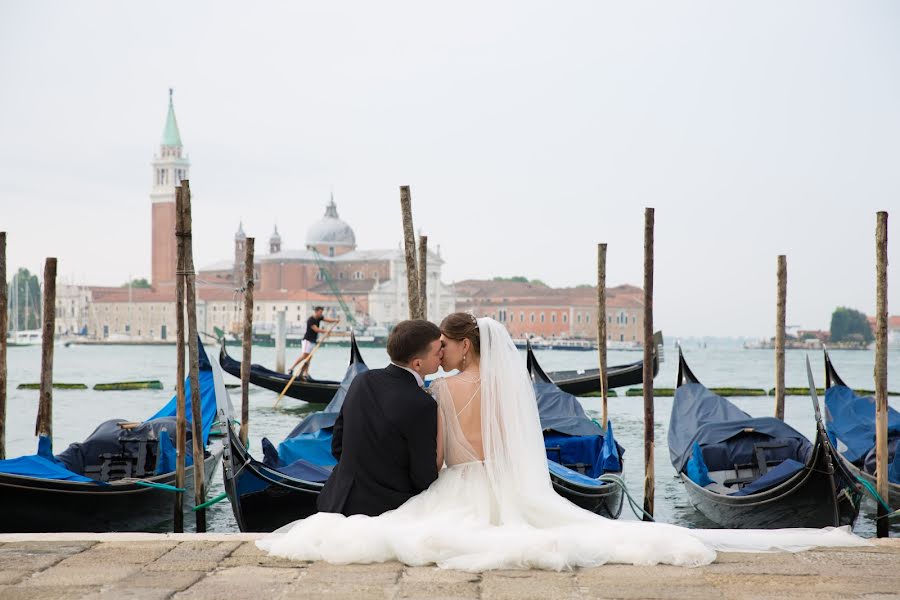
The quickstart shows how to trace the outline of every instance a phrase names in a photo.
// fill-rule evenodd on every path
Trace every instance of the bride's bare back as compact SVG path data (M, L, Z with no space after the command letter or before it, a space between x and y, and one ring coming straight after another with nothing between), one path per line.
M468 380L461 376L450 376L437 381L435 385L435 396L441 411L444 440L444 460L448 466L475 461L484 461L482 438L481 401L481 387L480 380Z

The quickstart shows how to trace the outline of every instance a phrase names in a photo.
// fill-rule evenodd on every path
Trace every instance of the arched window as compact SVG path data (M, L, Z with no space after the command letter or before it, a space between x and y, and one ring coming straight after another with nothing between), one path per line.
M535 321L535 313L531 312L533 313L530 313L530 320L533 324Z
M567 315L568 314L564 313L562 315L562 321L563 323L567 323Z
M519 316L520 318L520 323L524 323L525 319L525 313L521 311Z
M552 323L556 323L557 319L557 315L554 311L554 313L551 313L551 321Z
M542 313L540 313L540 322L543 323L545 322L545 315L542 311Z

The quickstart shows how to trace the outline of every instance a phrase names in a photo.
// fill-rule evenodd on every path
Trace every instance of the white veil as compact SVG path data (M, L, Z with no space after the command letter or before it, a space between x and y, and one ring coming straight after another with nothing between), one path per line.
M480 349L482 438L486 470L498 504L497 524L511 524L531 521L528 506L539 504L537 500L554 496L548 470L534 388L524 362L504 326L491 318L478 318Z

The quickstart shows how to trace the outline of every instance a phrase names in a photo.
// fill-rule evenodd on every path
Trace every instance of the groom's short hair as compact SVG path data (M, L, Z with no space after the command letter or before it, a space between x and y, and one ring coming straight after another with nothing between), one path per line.
M441 338L441 331L436 325L426 320L416 320L403 320L393 328L387 340L387 351L393 363L407 364L415 358L425 353L433 341Z

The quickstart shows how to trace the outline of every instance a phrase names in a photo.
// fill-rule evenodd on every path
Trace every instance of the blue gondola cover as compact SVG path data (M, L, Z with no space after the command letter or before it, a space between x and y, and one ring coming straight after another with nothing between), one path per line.
M851 462L858 465L875 445L875 403L873 397L861 397L848 387L839 385L828 388L825 395L825 421L830 437L836 438L848 448L841 453ZM900 412L888 406L888 437L900 435Z
M810 453L813 445L800 433L779 419L772 417L753 418L725 399L713 393L701 384L689 383L678 387L675 393L668 435L670 459L677 472L682 472L691 456L694 443L703 446L720 444L736 436L750 432L759 437L783 440L790 443L793 448L791 453L800 459ZM727 459L736 462L735 456L751 456L753 439L747 439L747 448L742 447L740 442L727 445L721 449L730 455Z

